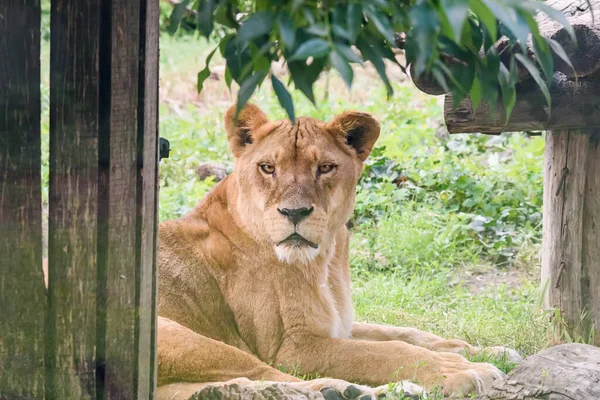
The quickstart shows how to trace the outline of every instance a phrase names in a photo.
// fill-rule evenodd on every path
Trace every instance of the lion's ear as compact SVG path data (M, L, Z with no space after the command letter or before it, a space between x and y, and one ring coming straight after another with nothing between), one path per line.
M356 152L358 158L363 161L369 156L380 133L380 124L370 114L366 113L351 111L347 111L335 117L328 125L329 130L334 134L339 136L344 143L353 148Z
M246 146L253 143L252 131L268 122L266 115L256 106L252 104L247 104L240 112L237 119L235 119L236 109L236 105L231 106L225 114L224 120L227 136L231 151L235 157L239 157Z

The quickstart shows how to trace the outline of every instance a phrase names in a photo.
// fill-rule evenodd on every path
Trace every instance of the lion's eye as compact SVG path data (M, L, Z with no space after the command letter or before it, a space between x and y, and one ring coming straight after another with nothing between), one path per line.
M260 164L260 169L266 174L270 174L268 175L274 174L275 170L275 168L273 165L267 164Z
M335 169L335 165L331 164L323 164L319 166L318 169L319 174L327 174L331 172Z

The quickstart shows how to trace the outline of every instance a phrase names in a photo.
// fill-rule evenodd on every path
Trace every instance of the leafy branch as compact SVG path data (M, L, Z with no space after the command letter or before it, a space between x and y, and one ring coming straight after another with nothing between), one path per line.
M517 78L519 65L527 69L550 104L548 86L553 74L552 52L564 54L560 44L541 36L534 16L539 10L564 25L575 39L574 33L563 14L538 1L498 0L265 0L183 0L173 6L169 29L173 33L177 31L183 17L192 13L197 20L196 29L208 39L219 26L218 47L206 58L206 66L198 75L198 91L202 90L204 80L210 75L210 62L217 48L226 61L225 79L229 89L234 80L239 86L237 104L238 110L243 107L266 77L270 76L277 98L291 120L295 118L293 102L288 90L291 84L315 104L313 85L323 70L335 69L350 88L354 78L352 65L370 61L386 86L388 98L394 92L386 70L385 59L405 69L411 64L411 72L417 78L423 75L431 76L439 85L452 93L456 103L470 95L475 107L481 102L487 102L494 110L499 100L509 116L515 103ZM285 85L271 72L271 63L285 59L291 80ZM400 65L392 49L400 45L404 48L407 65ZM527 55L527 44L530 39L533 43L534 62ZM500 54L498 43L501 39L503 46Z

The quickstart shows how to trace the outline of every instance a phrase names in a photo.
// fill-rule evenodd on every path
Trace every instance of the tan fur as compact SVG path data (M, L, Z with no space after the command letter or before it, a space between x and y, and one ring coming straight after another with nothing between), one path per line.
M411 328L402 328L353 322L348 259L349 235L345 225L354 207L355 187L363 168L362 163L370 152L379 134L379 124L367 113L345 112L329 123L300 117L294 126L288 121L270 122L256 106L248 105L235 120L235 107L226 112L225 123L229 142L236 161L234 172L212 190L191 213L178 220L161 223L159 233L159 383L161 396L167 399L203 386L176 382L211 382L242 378L254 380L298 382L295 378L270 366L282 366L307 373L375 386L412 378L426 387L442 386L445 393L459 395L482 390L501 374L493 365L468 362L463 356L449 352L476 351L473 347L461 340L449 340ZM294 224L277 209L314 208L310 215L296 225L296 232L318 247L278 244L294 232ZM335 165L333 171L319 175L318 169L321 164ZM275 175L266 174L260 167L265 163L274 168Z

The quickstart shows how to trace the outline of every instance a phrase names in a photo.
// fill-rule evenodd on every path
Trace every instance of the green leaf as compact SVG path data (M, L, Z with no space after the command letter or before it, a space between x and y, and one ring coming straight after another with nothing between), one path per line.
M436 81L442 88L446 93L450 92L450 88L448 86L446 78L443 72L440 68L434 66L431 71L432 75Z
M443 63L438 59L434 64L434 66L442 70L452 83L453 84L452 91L454 97L464 97L468 91L462 86L461 82L457 79L449 68Z
M292 3L292 13L293 13L305 2L302 0L293 0Z
M251 41L251 40L261 36L267 35L273 30L274 14L269 11L258 11L250 16L242 25L239 30L238 35L243 41Z
M449 22L451 26L454 36L453 36L456 41L459 41L460 39L463 27L468 15L469 7L469 0L441 0L442 7L446 14Z
M235 14L232 7L231 3L227 2L221 2L216 9L215 16L215 20L217 23L232 29L237 29L239 26L235 18Z
M358 54L350 47L336 42L334 45L335 45L336 50L340 52L348 62L352 62L357 63L362 65L363 64L362 60Z
M209 69L209 65L214 54L218 48L218 47L210 52L205 61L205 68L198 73L197 78L197 89L198 93L201 93L203 86L205 80L210 77L211 73Z
M290 76L294 83L295 87L301 91L314 105L315 101L313 90L313 85L320 75L324 68L327 60L326 58L319 58L314 60L310 65L307 65L305 61L288 61L288 67L290 72Z
M507 124L513 109L516 102L516 91L514 86L511 81L511 76L510 72L502 62L500 65L499 81L502 93L502 97L506 115L505 124Z
M524 13L523 18L527 21L532 33L532 39L536 61L537 61L545 75L548 83L551 81L554 71L554 62L550 48L544 37L542 37L537 26L537 24L532 15Z
M258 49L254 43L250 42L249 47L251 52L252 58L252 63L255 71L259 71L268 72L270 69L271 61L264 55L268 50L270 46L270 43L265 46L261 49ZM250 65L247 65L248 71L247 73L245 69L242 73L242 77L251 70Z
M470 9L474 12L481 23L484 26L491 37L492 41L496 41L498 37L496 16L495 18L494 14L490 10L483 2L482 0L470 0L469 5Z
M233 37L225 44L224 56L226 60L226 63L230 70L232 77L237 83L241 85L241 82L246 74L246 69L248 66L252 67L252 57L248 48L248 46L243 47L240 43L237 37Z
M284 43L285 47L289 49L293 49L295 45L295 41L296 31L292 20L290 16L286 13L280 13L278 20L278 25L280 33Z
M295 122L295 115L293 102L290 94L285 87L281 81L271 72L271 80L273 88L280 104L285 110L293 125Z
M546 39L552 50L556 55L570 67L573 71L574 76L577 78L577 74L574 67L572 63L561 44L558 42L552 39L548 38L549 39Z
M383 36L391 46L395 41L393 34L393 29L389 20L388 15L378 12L371 7L367 7L365 10L365 14L366 14L370 22L372 22L381 35Z
M375 52L370 43L361 37L356 42L357 48L362 52L363 58L370 61L374 66L380 77L384 83L386 87L386 92L388 99L393 95L393 89L389 80L387 76L385 64L382 57Z
M226 84L229 90L231 90L232 77L231 72L228 66L226 66L224 75Z
M353 79L353 71L351 67L342 54L341 54L337 49L329 53L329 59L332 66L337 70L349 89L350 89Z
M428 1L421 1L411 8L410 15L412 26L413 34L408 36L406 47L407 61L413 63L413 70L417 76L420 76L432 62L434 49L437 49L440 23L438 11Z
M168 33L172 34L176 33L180 25L181 21L185 15L187 11L187 6L191 0L184 0L174 5L169 20Z
M244 107L260 83L263 81L267 74L263 72L257 72L245 79L242 83L239 90L237 99L236 118L239 113Z
M321 23L317 23L310 26L306 29L306 32L314 36L327 37L329 32L325 24Z
M216 4L215 0L200 0L198 5L197 12L197 16L198 28L203 35L208 38L212 32L214 27L213 16L214 18L214 12L216 8Z
M534 80L539 87L546 99L548 106L551 107L551 100L550 93L548 87L542 78L538 70L534 64L527 58L523 55L519 53L515 54L515 58L527 69Z
M570 36L574 43L577 43L577 40L574 29L568 21L565 15L560 11L540 1L526 1L517 3L521 8L534 13L538 10L548 15L552 19L563 25L567 32Z
M334 37L339 39L340 38L345 40L350 41L350 36L346 29L338 25L333 25L332 30L333 35Z
M503 3L500 4L493 0L483 0L486 5L490 9L497 19L501 21L505 28L509 30L519 42L523 52L527 51L526 45L530 31L527 22L519 15L515 9L509 7Z
M360 4L353 3L348 5L347 12L347 28L349 37L351 43L355 43L362 29L363 15L362 8Z
M322 39L318 38L313 38L301 44L293 55L288 59L289 61L304 60L308 59L310 57L316 58L320 58L325 56L329 53L330 49L328 42Z
M476 77L475 77L472 84L469 96L470 96L472 107L473 110L476 111L478 107L481 103L482 97L482 89L478 78Z
M547 82L550 83L552 79L554 71L554 61L548 44L542 36L536 36L533 41L535 56L536 60L541 67L543 72L546 77Z

